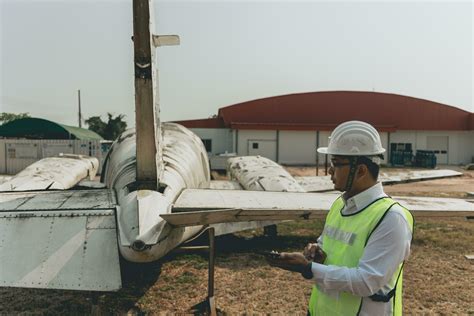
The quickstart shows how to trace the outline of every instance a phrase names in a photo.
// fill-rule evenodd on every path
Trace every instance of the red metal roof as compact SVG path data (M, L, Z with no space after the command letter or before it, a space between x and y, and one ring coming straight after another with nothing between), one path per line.
M215 117L215 118L202 119L190 120L176 121L174 122L182 125L188 128L226 128L226 124L225 126L223 119L219 117Z
M224 126L236 129L304 130L331 130L340 123L350 120L360 120L365 121L373 125L380 131L413 130L474 130L474 118L473 113L443 104L421 99L400 95L375 92L331 91L329 92L318 92L284 95L255 100L220 108L217 117L222 120ZM205 125L212 125L208 120L181 121L184 122L200 122ZM183 124L188 127L205 127L201 126Z

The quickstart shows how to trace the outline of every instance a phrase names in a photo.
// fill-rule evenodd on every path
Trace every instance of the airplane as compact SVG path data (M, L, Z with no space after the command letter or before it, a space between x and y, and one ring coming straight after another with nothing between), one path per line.
M209 226L214 227L216 236L252 228L272 225L281 220L323 218L337 194L330 192L309 193L279 165L261 157L248 157L244 169L241 161L230 165L239 183L229 181L224 185L212 184L206 150L199 137L181 125L160 122L154 51L156 47L179 44L178 36L156 36L151 33L150 27L153 23L153 10L149 0L133 0L136 129L127 130L114 142L105 160L101 175L101 184L92 182L99 164L95 158L71 155L43 159L31 165L17 175L0 184L0 286L93 291L116 291L122 287L120 260L140 263L156 261ZM420 216L464 216L474 211L472 204L460 199L420 198L398 198L410 209ZM242 187L248 190L228 190L228 186L235 189Z

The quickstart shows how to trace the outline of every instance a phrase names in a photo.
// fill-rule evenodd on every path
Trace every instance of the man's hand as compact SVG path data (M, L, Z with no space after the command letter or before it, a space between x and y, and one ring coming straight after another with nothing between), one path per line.
M271 266L275 266L286 270L300 273L304 271L305 267L307 267L312 261L307 260L303 254L294 252L295 253L281 253L278 258L267 258L267 260Z
M322 264L326 260L326 256L325 252L321 249L317 243L309 243L305 248L303 252L303 254L307 260Z

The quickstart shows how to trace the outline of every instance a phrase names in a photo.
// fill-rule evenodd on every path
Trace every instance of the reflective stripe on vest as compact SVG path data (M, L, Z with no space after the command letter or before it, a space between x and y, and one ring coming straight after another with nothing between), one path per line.
M322 235L322 247L328 256L323 264L328 265L342 266L352 268L357 267L362 256L369 237L375 229L382 221L385 215L396 202L390 198L382 198L375 201L365 208L354 214L343 215L341 212L345 204L340 196L333 204L327 216L325 226ZM362 306L362 297L356 296L346 292L340 292L337 298L328 295L318 289L317 286L313 286L309 304L309 311L310 315L358 315ZM402 307L402 303L403 261L392 277L388 285L392 290L389 296L385 295L376 295L371 298L375 301L391 301L393 305L393 315L401 315ZM403 211L412 231L413 231L413 218L410 212L402 207Z

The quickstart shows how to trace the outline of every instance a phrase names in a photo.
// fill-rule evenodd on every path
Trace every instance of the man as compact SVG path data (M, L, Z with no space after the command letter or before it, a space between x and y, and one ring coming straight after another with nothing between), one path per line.
M385 151L382 147L379 134L372 125L359 121L349 121L340 125L333 131L327 148L318 148L319 153L331 155L331 166L329 170L335 189L344 192L333 204L327 216L324 229L316 244L309 244L302 253L282 253L277 259L268 259L270 264L287 270L301 272L304 277L312 280L315 284L310 297L308 314L313 315L402 315L402 297L403 263L409 257L413 226L413 218L409 211L387 196L384 192L381 183L377 182L380 162Z

